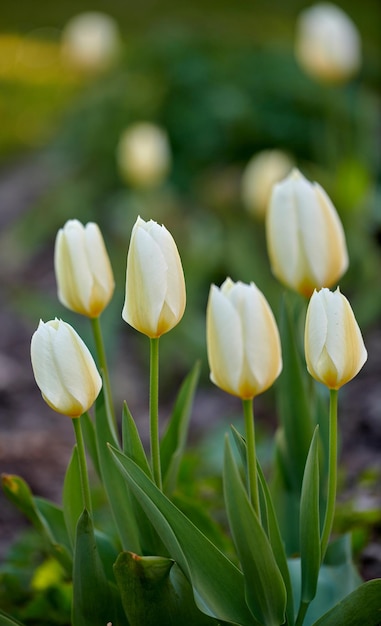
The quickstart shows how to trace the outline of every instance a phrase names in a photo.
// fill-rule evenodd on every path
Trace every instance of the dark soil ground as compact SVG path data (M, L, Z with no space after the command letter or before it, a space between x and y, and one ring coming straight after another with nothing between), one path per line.
M69 419L55 414L45 405L35 384L30 365L29 349L31 334L35 330L22 314L18 315L8 306L9 281L25 281L27 276L47 282L52 287L54 280L53 271L40 271L43 264L38 257L35 267L19 267L9 275L6 264L0 270L0 472L20 474L28 483L34 493L59 502L64 474L73 443L73 429ZM342 438L341 464L345 470L340 499L350 500L357 511L381 510L381 329L375 327L365 337L369 355L368 361L360 374L345 389L340 397L340 423ZM2 238L14 220L20 219L50 182L49 173L43 172L33 159L4 172L0 180L0 225ZM205 429L205 425L215 422L218 415L227 410L226 394L212 393L209 388L207 394L201 390L197 395L192 419L192 435L198 437ZM10 545L27 525L20 513L0 493L0 558L4 557ZM372 525L368 543L361 555L360 568L365 578L381 577L381 513L378 522ZM132 362L127 362L124 351L117 369L135 388L139 389L141 373ZM144 408L137 404L134 411L135 418L145 427ZM52 249L47 249L45 267L52 267ZM373 473L374 480L366 482L360 479L366 472Z

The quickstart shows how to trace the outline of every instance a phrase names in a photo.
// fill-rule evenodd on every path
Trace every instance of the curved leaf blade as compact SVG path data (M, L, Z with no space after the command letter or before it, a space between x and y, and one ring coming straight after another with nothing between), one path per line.
M378 626L381 622L381 579L377 579L366 582L355 590L314 623L314 626L337 626L340 624L345 624L345 626L358 626L362 624L369 626Z

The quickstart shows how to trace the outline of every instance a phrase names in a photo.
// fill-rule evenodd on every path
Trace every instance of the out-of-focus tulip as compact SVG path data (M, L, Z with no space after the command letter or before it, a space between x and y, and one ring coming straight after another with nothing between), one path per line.
M62 229L58 231L56 239L54 261L58 292L58 297L61 303L71 310L92 318L98 317L110 301L114 290L114 280L111 265L99 227L94 223L88 223L85 227L77 220L69 220Z
M360 330L349 302L338 288L333 292L326 288L313 292L307 311L305 330L305 354L308 371L315 379L331 389L338 389L353 378L363 366L367 358L367 353Z
M98 395L102 385L102 381L90 352L82 340L73 328L61 320L55 319L45 323L41 321L31 340L31 361L35 379L44 399L49 406L56 411L74 418L78 417L90 408Z
M297 24L295 48L297 58L300 64L307 73L313 77L324 82L344 82L351 78L359 69L361 62L361 43L359 34L356 26L346 13L336 5L329 3L320 3L308 8L301 12Z
M116 21L110 16L100 12L85 12L74 17L68 22L63 31L62 38L62 54L64 59L74 67L87 72L95 72L102 71L110 67L116 59L118 55L120 47L120 36L118 27Z
M250 399L263 392L272 385L282 369L281 347L278 329L273 314L267 301L262 293L254 283L246 284L239 282L235 283L228 277L219 289L213 284L210 290L207 308L207 349L212 382L225 391L243 399Z
M172 329L181 319L185 310L186 298L185 284L182 266L178 250L172 236L166 228L151 220L147 222L138 217L132 231L127 261L125 302L122 313L123 319L137 330L152 338L156 338Z
M292 160L286 153L279 150L265 150L253 156L248 163L243 173L241 187L242 200L245 207L250 214L261 219L265 217L270 198L273 185L286 177L295 165Z
M166 132L161 128L151 123L145 122L133 124L121 136L117 149L117 163L122 176L128 183L138 187L147 188L159 185L165 178L169 171L171 163L171 153L168 138Z
M294 170L287 178L274 186L269 207L267 212L266 229L268 252L273 273L281 282L309 298L315 288L330 287L336 283L348 267L348 256L342 223L329 197L319 184L309 182L298 170Z

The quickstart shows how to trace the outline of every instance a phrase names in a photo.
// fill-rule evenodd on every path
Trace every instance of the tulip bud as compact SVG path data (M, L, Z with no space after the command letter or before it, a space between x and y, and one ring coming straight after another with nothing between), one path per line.
M294 170L287 178L274 186L267 215L266 230L268 252L273 273L281 282L305 296L309 297L315 288L330 287L338 281L348 267L348 256L342 223L332 203L324 190L316 183L311 184L298 170Z
M213 284L210 290L207 308L207 349L212 381L223 390L244 399L250 399L261 393L271 386L279 374L282 368L281 347L278 329L273 314L265 297L253 282L248 285L241 282L235 283L228 277L219 289Z
M137 330L152 338L156 338L172 329L181 319L185 309L186 297L184 276L180 258L176 245L169 231L152 220L146 222L138 217L132 231L127 261L125 302L122 313L123 319Z
M313 293L307 311L305 330L305 353L308 370L311 376L331 389L338 389L353 378L363 366L367 358L367 353L360 330L351 307L348 301L338 288L333 293L328 289L324 288Z
M69 220L62 229L58 231L56 239L54 264L58 289L58 297L61 303L71 310L92 318L98 317L110 301L114 290L114 280L111 265L99 227L94 223L88 223L85 227L77 220Z
M121 44L119 30L116 21L110 16L101 12L89 11L78 15L72 18L67 24L64 29L62 39L62 53L65 60L71 65L81 70L92 73L105 70L109 68L117 58Z
M43 398L52 409L73 418L78 417L89 409L98 395L102 385L102 381L90 352L80 337L72 327L61 320L55 319L45 323L41 321L31 340L31 359L34 376L37 384L41 391Z
M301 13L298 19L295 48L296 56L300 64L307 73L313 77L324 82L343 82L349 79L358 71L361 61L361 43L359 34L356 26L346 13L336 5L328 3L320 3L306 9Z
M138 187L147 188L159 185L165 178L170 168L171 158L170 148L166 132L157 126L147 122L145 123L137 123L133 125L124 132L121 137L117 149L117 160L120 172L124 179L129 183Z
M265 150L252 157L246 166L242 178L242 200L245 207L250 214L261 219L265 217L272 190L274 184L280 181L288 175L294 165L290 157L285 153L280 150Z

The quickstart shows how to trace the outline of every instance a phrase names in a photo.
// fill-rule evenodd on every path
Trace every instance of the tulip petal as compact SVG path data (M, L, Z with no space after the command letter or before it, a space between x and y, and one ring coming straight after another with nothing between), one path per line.
M207 342L208 356L211 372L211 379L217 386L234 395L239 395L238 383L242 366L243 354L243 341L239 315L227 296L214 285L211 286L207 309Z

